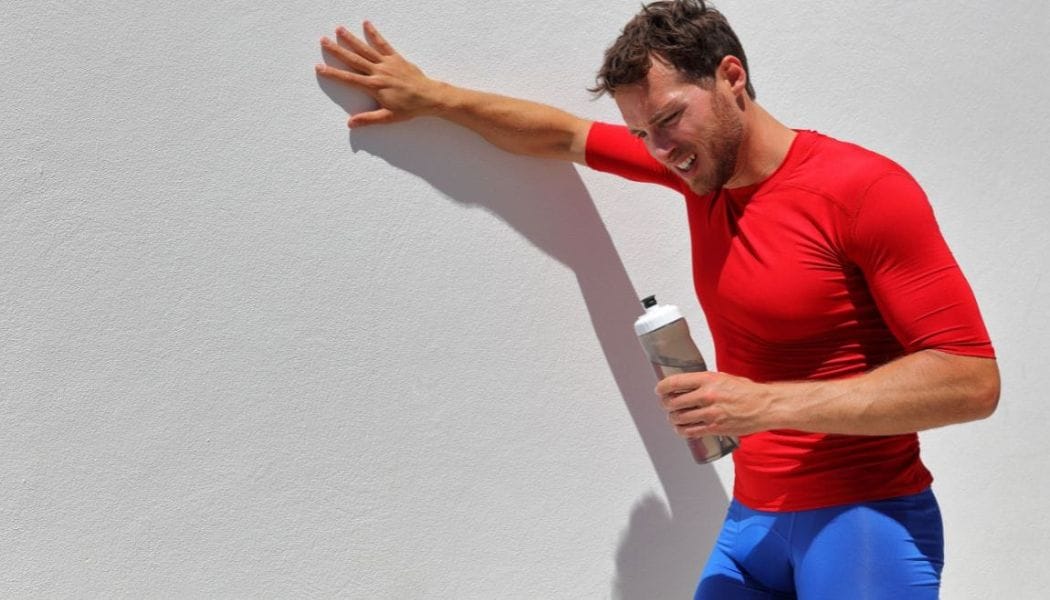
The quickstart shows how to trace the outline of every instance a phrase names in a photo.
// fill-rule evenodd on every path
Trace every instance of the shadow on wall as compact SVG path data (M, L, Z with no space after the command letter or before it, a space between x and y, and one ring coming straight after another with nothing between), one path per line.
M617 550L617 574L612 597L627 600L690 597L723 518L728 500L712 467L695 465L684 443L671 430L653 392L656 381L630 326L642 311L638 297L595 206L574 167L563 163L516 157L495 149L471 132L437 119L420 119L409 123L355 130L350 139L354 152L364 151L422 179L454 201L486 209L575 273L595 332L611 372L661 482L670 507L654 494L637 501ZM361 95L321 80L321 87L339 106L355 111L363 109Z

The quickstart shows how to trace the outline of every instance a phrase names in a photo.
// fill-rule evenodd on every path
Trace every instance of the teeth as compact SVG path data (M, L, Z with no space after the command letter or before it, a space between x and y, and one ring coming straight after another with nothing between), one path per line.
M696 158L695 154L688 157L687 159L676 165L676 169L683 171L687 171L693 164Z

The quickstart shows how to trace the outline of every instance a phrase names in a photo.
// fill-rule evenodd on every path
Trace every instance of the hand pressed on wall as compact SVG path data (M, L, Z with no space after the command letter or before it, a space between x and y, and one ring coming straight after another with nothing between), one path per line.
M371 23L366 21L363 26L367 43L342 26L337 27L336 36L341 44L326 37L321 38L321 46L349 69L340 69L320 63L314 67L318 75L347 84L369 95L378 103L380 108L350 116L348 123L350 127L399 122L427 114L435 108L442 84L427 77L422 70L402 57Z

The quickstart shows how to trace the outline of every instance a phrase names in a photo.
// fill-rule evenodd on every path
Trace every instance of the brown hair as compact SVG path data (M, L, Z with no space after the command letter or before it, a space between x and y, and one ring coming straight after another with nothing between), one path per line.
M603 64L596 77L596 85L588 90L599 96L605 93L613 95L618 87L634 84L644 79L650 69L653 54L672 66L688 80L701 85L710 83L724 57L730 55L739 59L747 76L746 91L752 100L756 96L748 71L747 60L739 40L722 14L702 0L660 0L643 6L641 11L627 24L618 39L605 52Z

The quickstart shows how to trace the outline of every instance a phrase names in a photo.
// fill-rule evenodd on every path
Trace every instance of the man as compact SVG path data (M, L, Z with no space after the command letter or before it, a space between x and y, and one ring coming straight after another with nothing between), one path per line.
M432 114L473 129L496 146L515 153L569 160L622 176L672 187L685 195L694 256L694 284L713 336L719 372L672 375L656 387L676 431L685 438L713 434L742 436L734 456L736 486L725 524L699 582L696 598L937 598L944 557L940 513L930 487L932 478L920 460L916 431L988 417L998 403L999 379L994 353L969 287L942 238L922 190L900 166L870 151L812 132L786 128L756 102L744 51L724 17L700 0L673 0L647 4L607 51L595 91L613 96L627 126L593 123L548 106L460 88L429 79L405 59L367 22L364 41L340 27L337 42L324 38L321 45L345 65L345 70L318 64L317 73L370 93L380 108L350 117L350 128Z

